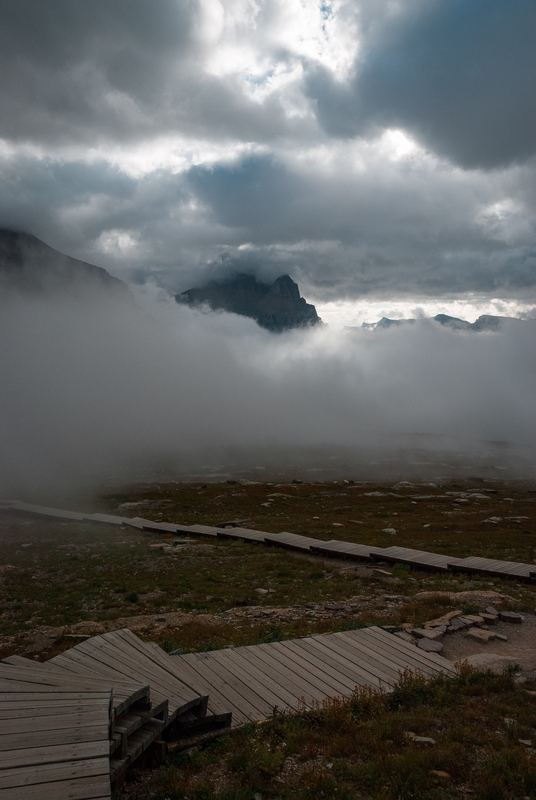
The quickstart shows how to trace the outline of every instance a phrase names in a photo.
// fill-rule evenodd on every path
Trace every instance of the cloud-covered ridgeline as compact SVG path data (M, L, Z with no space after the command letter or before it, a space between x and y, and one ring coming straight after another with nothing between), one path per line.
M266 464L273 453L302 452L303 468L318 466L314 449L321 449L323 468L344 451L346 460L370 470L368 460L402 459L402 469L408 472L411 449L427 453L431 466L420 469L426 474L457 474L444 462L444 451L464 455L464 470L472 457L471 474L478 474L480 464L504 466L508 453L494 454L495 461L479 462L490 440L508 442L523 458L515 474L533 475L535 459L536 322L517 323L500 334L457 333L433 324L360 335L321 330L273 336L245 318L223 313L206 315L179 305L149 286L137 299L143 308L120 298L5 295L0 304L0 373L0 489L3 495L23 494L52 487L96 483L112 476L153 478L156 468L176 476L213 462L236 471L243 465Z

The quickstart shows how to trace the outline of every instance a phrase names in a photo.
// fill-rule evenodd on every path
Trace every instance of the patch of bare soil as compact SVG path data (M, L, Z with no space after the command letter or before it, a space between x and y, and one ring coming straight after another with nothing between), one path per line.
M454 662L462 660L479 653L494 654L511 657L520 665L524 676L529 677L536 677L536 614L524 613L525 620L521 625L503 622L498 622L489 629L508 637L508 641L493 640L486 644L471 639L466 632L459 632L443 638L444 649L441 655Z

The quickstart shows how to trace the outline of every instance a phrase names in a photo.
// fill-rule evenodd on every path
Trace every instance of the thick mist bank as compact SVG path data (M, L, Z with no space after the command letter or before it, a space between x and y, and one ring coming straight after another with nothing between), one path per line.
M80 299L29 298L13 292L0 299L0 495L28 495L33 492L133 479L239 476L267 480L277 476L318 478L480 475L484 477L531 476L536 475L536 323L506 326L503 333L466 333L449 330L433 323L357 335L325 330L300 331L274 336L247 319L223 313L206 315L175 304L171 299L149 288L137 294L138 305L96 294Z

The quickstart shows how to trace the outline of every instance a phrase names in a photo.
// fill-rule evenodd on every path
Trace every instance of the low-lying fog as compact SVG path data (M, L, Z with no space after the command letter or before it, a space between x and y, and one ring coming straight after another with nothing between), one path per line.
M321 478L421 475L431 477L460 474L492 476L536 475L536 322L507 324L502 333L459 333L429 322L382 331L345 333L322 329L273 336L248 319L223 313L204 314L179 305L158 290L147 287L136 292L136 304L96 296L86 300L6 295L0 303L0 495L27 498L34 492L112 480L230 476L269 480L275 476Z

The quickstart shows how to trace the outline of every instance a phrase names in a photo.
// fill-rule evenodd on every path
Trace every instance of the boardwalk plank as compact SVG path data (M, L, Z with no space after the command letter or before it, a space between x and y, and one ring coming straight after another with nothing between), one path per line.
M265 718L256 706L252 706L242 694L226 680L226 674L222 671L214 673L209 664L196 657L202 654L189 654L190 658L186 662L187 656L181 656L194 672L198 674L206 685L209 696L215 695L219 700L218 709L219 713L231 710L234 723L240 724L246 721L261 720Z
M221 682L220 691L234 700L245 713L254 715L252 719L262 719L270 715L272 707L266 700L258 695L242 682L235 672L222 669L220 664L209 653L196 653L192 661L198 669L202 669L207 677L211 676L213 680Z
M274 654L266 651L260 652L255 646L236 648L243 657L262 673L268 670L278 684L299 701L303 699L308 704L322 699L324 695L316 687L306 681L303 675L297 672L294 667L291 669L276 658Z
M291 696L269 678L264 672L260 672L252 668L250 663L234 650L226 649L219 651L214 651L212 660L218 663L227 671L234 673L239 680L272 708L276 707L283 708L289 707L289 700Z
M355 685L371 685L380 686L382 682L393 683L393 676L382 668L383 664L372 664L367 660L360 658L358 664L352 662L346 650L333 640L327 644L318 636L298 641L300 646L316 653L318 658L327 663L336 663L339 669L352 679Z
M373 626L364 630L363 634L371 639L375 639L383 645L387 644L390 649L396 650L406 657L411 659L416 658L422 666L436 673L449 673L455 675L456 671L452 663L445 658L435 653L425 653L413 645L377 627ZM352 639L352 632L346 632L345 635Z
M62 763L51 763L40 765L38 769L29 769L25 766L8 767L0 770L0 790L4 790L17 787L45 784L50 782L104 776L109 780L109 758L107 754L99 758L94 758L66 761Z
M110 782L108 773L98 777L83 777L72 780L64 780L44 783L34 786L11 787L6 789L0 789L0 800L108 800L111 796Z

